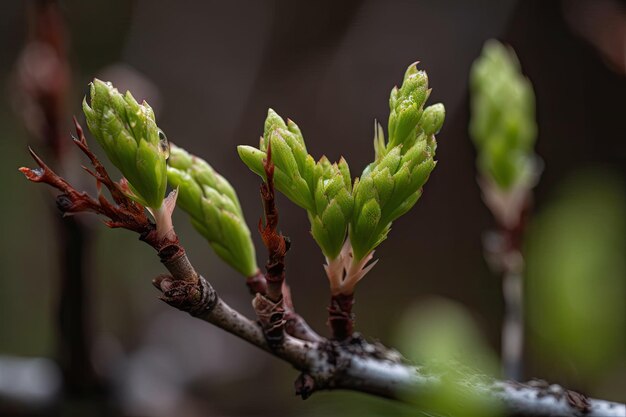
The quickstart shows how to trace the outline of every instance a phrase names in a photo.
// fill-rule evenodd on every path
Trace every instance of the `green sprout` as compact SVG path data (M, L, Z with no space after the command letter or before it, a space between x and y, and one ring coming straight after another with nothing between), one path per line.
M521 72L520 64L513 50L506 47L496 40L490 40L485 45L480 56L474 63L470 74L471 108L470 133L478 151L477 164L481 175L495 184L500 190L509 190L517 186L532 187L536 178L538 158L534 154L533 149L538 131L535 120L535 98L531 83Z
M171 216L176 200L176 192L164 203L167 181L166 161L169 156L169 146L166 136L156 124L154 112L147 102L139 104L128 90L123 96L111 83L95 79L90 85L90 103L85 96L82 106L89 129L105 152L108 158L121 172L126 179L130 190L129 197L146 207L155 219L159 236L166 236L173 231Z
M385 142L382 128L377 124L374 143L376 160L365 168L360 180L356 180L353 187L348 164L342 157L338 163L332 163L324 156L317 163L307 152L303 136L298 126L290 120L286 122L273 110L269 109L259 147L239 146L238 151L243 162L255 173L265 179L263 164L270 143L275 167L275 187L293 202L307 211L313 236L327 260L326 271L329 277L333 294L342 293L351 294L356 284L374 265L365 266L372 257L373 249L386 238L392 222L411 208L420 197L422 188L435 166L434 156L436 147L435 135L441 129L445 116L445 109L440 103L424 109L424 104L430 93L427 76L413 64L407 69L402 87L392 89L390 101L389 141ZM350 239L346 243L347 232Z
M414 64L407 69L401 88L394 87L390 95L389 138L385 144L383 128L376 124L374 144L376 160L365 168L364 172L354 186L354 214L350 228L350 240L355 261L363 260L385 239L390 230L392 222L412 208L421 196L423 187L436 164L434 157L437 144L435 136L442 127L445 117L445 110L442 104L432 105L424 109L424 105L430 93L427 75Z
M171 145L171 154L168 161L167 176L171 185L178 188L178 205L189 214L193 226L209 243L218 256L228 264L246 277L251 277L258 271L254 246L252 241L250 232L246 224L236 192L227 180L219 174L205 161L190 154L180 147Z
M96 79L90 84L90 105L85 97L83 108L89 129L106 153L108 158L122 173L127 180L133 193L132 197L143 205L156 210L160 208L164 199L167 183L166 160L170 154L166 137L156 124L153 110L145 101L140 105L128 91L123 96L112 84Z
M298 126L291 119L286 122L270 108L265 122L264 133L258 149L250 146L238 146L238 152L243 162L254 172L265 179L263 161L266 157L268 147L271 143L272 159L275 166L274 179L276 188L293 202L307 211L311 226L312 235L327 259L333 260L338 258L345 240L348 226L352 213L353 200L351 193L352 183L347 162L342 158L339 163L332 163L324 156L317 163L307 152L303 136Z

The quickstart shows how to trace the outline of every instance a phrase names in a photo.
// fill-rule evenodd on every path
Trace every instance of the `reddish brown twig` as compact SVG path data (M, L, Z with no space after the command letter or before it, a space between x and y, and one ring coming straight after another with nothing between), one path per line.
M260 190L264 208L265 218L265 226L260 218L258 228L264 243L268 251L268 260L266 263L266 272L265 276L267 285L267 297L277 303L282 297L282 286L285 279L285 255L289 247L289 240L279 232L277 230L279 217L275 202L275 194L273 178L274 172L274 165L271 159L271 143L267 151L267 157L264 162L264 167L266 175L266 182L261 184Z
M483 192L483 200L492 213L497 225L497 230L486 233L483 240L485 257L490 267L494 273L501 274L505 310L502 326L501 344L503 373L506 378L521 381L523 374L524 322L524 288L523 281L524 259L522 250L524 233L532 203L532 188L533 184L515 187L511 190L501 190L492 182L486 179L479 179L479 184Z
M255 274L251 276L246 278L246 284L249 290L250 294L254 296L258 293L265 295L267 290L267 285L265 277L263 273L258 269Z
M268 258L266 265L265 284L266 282L265 294L257 292L253 304L269 345L274 346L281 344L284 339L285 318L285 309L283 301L283 285L285 278L285 255L289 247L289 240L277 231L278 219L278 211L275 204L275 193L273 179L274 165L271 159L271 143L267 151L267 156L263 163L266 175L266 181L261 185L260 190L265 216L265 226L260 218L258 228L265 246L268 251Z
M302 340L314 342L319 342L324 339L310 327L303 317L296 313L293 303L290 288L284 280L282 289L285 325L285 331L290 335ZM262 295L266 295L267 287L265 276L259 270L255 275L247 278L246 283L251 294L254 296L258 293Z
M352 312L352 308L354 303L354 295L352 294L347 295L339 293L331 296L331 300L328 309L328 323L331 329L333 339L339 341L344 341L350 338L354 331L354 316Z
M266 269L265 275L259 271L253 276L247 278L246 283L251 294L255 296L253 304L261 322L268 322L263 326L267 329L266 334L273 333L274 343L281 343L283 329L290 335L300 339L319 343L323 338L316 333L294 309L290 288L286 283L285 272L285 255L289 247L289 240L277 231L279 215L275 203L275 192L273 180L274 166L271 160L271 145L270 143L264 167L266 174L267 182L263 183L260 190L265 214L265 224L259 219L259 231L269 254Z
M97 200L85 192L79 192L68 182L51 169L33 150L29 148L30 153L39 167L34 169L23 167L19 169L30 181L48 184L62 192L56 199L57 206L65 216L83 212L91 212L108 218L104 222L108 227L128 229L139 234L141 239L157 250L162 261L166 263L184 255L184 249L179 245L178 238L161 238L157 236L155 224L147 217L144 207L127 196L129 190L125 178L116 183L111 179L105 168L89 148L82 129L78 122L74 119L77 137L73 138L74 144L90 159L93 170L83 166L84 169L96 179L98 193ZM102 192L102 184L107 188L113 199L114 203L110 202Z

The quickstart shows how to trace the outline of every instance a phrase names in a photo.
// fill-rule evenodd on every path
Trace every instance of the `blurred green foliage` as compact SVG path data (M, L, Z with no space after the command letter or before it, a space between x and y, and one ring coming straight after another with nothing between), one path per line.
M482 395L473 387L467 385L468 379L479 384L487 378L497 374L498 364L496 357L487 345L469 311L461 305L446 299L433 298L422 302L408 310L397 331L398 347L405 356L416 363L425 365L426 369L441 376L442 383L440 389L425 395L419 392L414 400L428 410L433 410L437 413L459 417L484 417L500 415L500 411L496 403Z
M553 199L535 218L530 229L527 247L527 309L532 330L530 343L540 349L545 360L565 371L573 367L579 375L587 378L599 375L625 354L626 327L626 200L624 184L618 176L605 172L588 171L579 173L567 181Z

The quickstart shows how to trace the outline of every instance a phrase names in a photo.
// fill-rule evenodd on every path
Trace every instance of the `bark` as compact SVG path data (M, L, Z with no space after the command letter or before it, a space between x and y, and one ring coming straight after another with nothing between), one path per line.
M347 389L414 404L423 403L423 399L442 388L445 375L409 364L396 352L379 345L369 343L355 336L346 343L335 341L309 342L286 335L280 346L270 346L260 325L242 315L226 304L204 278L200 278L197 284L191 285L186 280L177 280L185 284L176 287L174 277L166 277L154 283L163 293L163 299L171 305L188 312L199 319L209 322L289 363L302 373L296 382L297 394L305 398L317 391L324 390ZM523 384L511 381L501 381L478 377L470 372L466 372L459 397L462 406L463 393L474 395L483 395L494 400L503 406L507 414L521 416L624 417L626 408L624 404L590 398L556 385L550 385L542 381L532 381Z
M354 303L354 295L352 294L347 295L339 293L331 296L331 300L328 309L328 322L332 331L333 339L340 341L343 341L351 337L354 331L354 316L352 312L352 307Z

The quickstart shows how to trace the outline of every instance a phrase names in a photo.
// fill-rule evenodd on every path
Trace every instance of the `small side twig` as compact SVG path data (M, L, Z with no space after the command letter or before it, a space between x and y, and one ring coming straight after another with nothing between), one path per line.
M354 294L342 294L340 293L331 295L331 300L328 309L328 323L331 328L333 340L344 341L350 338L354 331L354 314L352 313L352 309L354 302Z
M273 180L274 170L274 165L271 159L271 143L267 152L267 157L264 162L264 167L266 175L266 181L261 185L260 190L265 216L265 226L260 218L258 227L264 244L268 251L268 259L266 263L266 272L265 276L266 286L265 294L257 293L253 301L253 305L270 346L277 346L281 344L284 338L285 318L285 310L283 300L283 284L285 280L285 256L289 246L289 240L277 230L279 216L275 203L275 193Z
M122 228L133 231L139 234L141 240L146 242L158 252L161 259L168 269L173 268L176 274L187 277L193 277L187 272L183 272L176 270L180 267L178 260L185 257L185 251L179 243L177 236L163 238L159 238L156 231L156 225L149 219L143 206L128 197L129 189L125 178L118 182L113 181L103 165L89 148L82 128L74 117L76 132L73 142L90 160L93 170L83 166L86 171L95 178L98 192L97 198L93 198L87 192L79 192L67 181L61 177L46 164L33 150L29 148L31 155L39 167L32 169L24 166L19 169L30 181L47 184L62 192L56 199L57 206L64 216L85 212L91 212L105 217L104 223L111 228ZM103 193L102 186L103 184L111 195L113 202L109 201Z
M479 184L483 192L483 200L492 213L498 227L496 231L487 232L483 241L485 256L492 271L502 276L502 287L504 303L504 316L502 324L501 340L502 372L505 377L514 380L521 380L523 376L524 316L524 258L522 252L522 242L531 202L531 189L524 187L515 188L507 192L501 190L490 181L486 179L480 179Z

